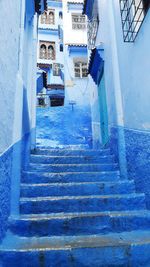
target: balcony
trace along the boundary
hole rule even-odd
[[[123,35],[124,42],[134,42],[140,29],[146,15],[150,6],[150,0],[120,0],[120,6],[122,23]]]

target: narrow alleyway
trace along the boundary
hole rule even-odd
[[[0,43],[0,97],[1,101],[0,110],[0,267],[150,267],[150,115],[149,111],[150,87],[150,51],[149,47],[150,33],[150,0],[108,0],[104,1],[98,0],[2,0],[0,11],[0,32],[2,39]],[[9,9],[9,22],[7,19]]]
[[[84,266],[88,267],[109,266],[149,266],[147,265],[140,265],[140,262],[146,262],[148,258],[143,255],[141,260],[137,251],[146,249],[145,245],[149,240],[150,212],[146,210],[144,194],[136,194],[133,180],[122,180],[118,169],[118,165],[114,162],[114,158],[109,149],[97,150],[84,150],[46,149],[38,148],[31,156],[31,160],[29,168],[23,172],[21,187],[20,206],[20,217],[9,221],[9,230],[5,239],[0,247],[0,258],[3,263],[2,267],[8,267],[12,266],[17,267],[58,267],[56,266],[69,267],[74,266],[79,267]]]

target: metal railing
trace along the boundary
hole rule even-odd
[[[124,42],[134,42],[142,24],[144,20],[146,14],[150,6],[150,0],[120,0],[120,5],[122,24],[123,34]]]

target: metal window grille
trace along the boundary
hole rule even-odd
[[[40,59],[54,60],[55,58],[55,44],[53,43],[47,42],[43,42],[45,43],[40,42]]]
[[[50,24],[54,25],[55,23],[55,12],[52,10],[48,10],[47,12],[45,11],[41,16],[41,24]]]
[[[150,0],[120,0],[120,5],[122,24],[123,34],[124,42],[134,42],[142,24],[144,20],[146,14],[150,5]]]
[[[74,67],[75,77],[78,78],[84,78],[88,76],[88,68],[87,63],[81,62],[76,62],[74,63]]]
[[[72,29],[77,30],[82,30],[86,29],[86,20],[84,15],[76,14],[72,14]]]
[[[46,46],[45,45],[41,45],[40,48],[40,59],[47,59],[47,55]]]
[[[94,18],[90,21],[88,21],[88,29],[87,33],[88,37],[88,48],[91,49],[95,47],[96,38],[99,24],[99,20],[98,17],[96,18]]]
[[[58,63],[54,63],[53,66],[53,76],[60,76],[60,64]]]

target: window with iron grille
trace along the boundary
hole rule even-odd
[[[83,62],[74,62],[74,67],[75,77],[78,78],[84,78],[88,76],[88,68],[87,63]]]
[[[54,60],[55,58],[55,43],[51,42],[44,41],[40,41],[39,44],[39,55],[40,59],[47,59]]]
[[[64,106],[64,98],[60,98],[56,96],[57,97],[50,97],[50,105],[51,107]]]
[[[49,11],[45,11],[41,16],[41,24],[53,24],[54,26],[55,22],[55,11],[50,9],[47,10]]]
[[[82,30],[86,29],[86,20],[84,15],[78,14],[72,14],[72,29],[77,30]]]
[[[120,0],[121,18],[122,20],[123,36],[125,42],[134,42],[137,35],[144,20],[146,14],[150,6],[150,0]]]
[[[87,33],[88,37],[88,48],[91,49],[95,47],[96,38],[99,24],[99,19],[100,18],[96,17],[94,18],[90,21],[88,21],[88,29]]]
[[[60,76],[60,64],[58,63],[54,63],[53,66],[53,76]]]

